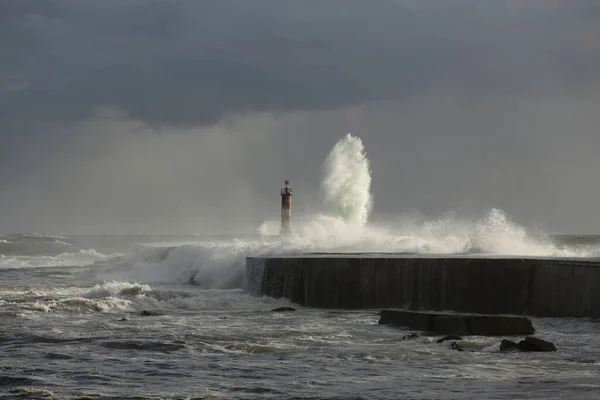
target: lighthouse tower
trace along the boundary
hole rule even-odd
[[[281,197],[282,201],[281,206],[281,226],[280,235],[286,235],[291,233],[290,227],[291,217],[292,190],[289,185],[289,180],[285,180],[285,187],[281,191]]]

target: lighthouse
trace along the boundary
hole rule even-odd
[[[281,226],[280,235],[286,235],[291,233],[290,227],[291,217],[292,190],[289,185],[289,180],[285,180],[285,187],[281,191]]]

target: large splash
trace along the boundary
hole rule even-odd
[[[328,212],[305,218],[302,223],[295,219],[292,225],[293,235],[283,238],[277,236],[279,221],[265,222],[260,228],[261,237],[253,240],[229,240],[209,241],[179,246],[151,246],[122,258],[108,279],[125,280],[148,283],[167,282],[198,285],[208,289],[223,289],[243,287],[245,257],[314,252],[405,252],[436,254],[496,254],[518,256],[594,257],[600,254],[598,246],[576,247],[557,244],[547,235],[527,229],[515,223],[502,210],[490,209],[482,217],[471,220],[452,215],[432,219],[412,214],[402,214],[393,222],[378,224],[368,221],[373,204],[371,189],[371,173],[363,144],[360,138],[347,134],[337,142],[325,160],[323,181],[321,187]]]
[[[322,184],[325,200],[328,204],[345,222],[354,225],[356,229],[367,224],[372,205],[372,195],[370,191],[371,181],[371,174],[363,143],[360,138],[348,134],[338,141],[327,157],[325,167],[325,174]]]
[[[346,133],[333,147],[325,159],[323,179],[321,185],[322,196],[324,200],[326,212],[310,216],[294,223],[292,229],[295,233],[289,240],[300,250],[313,250],[322,251],[337,249],[342,250],[363,239],[368,232],[368,223],[373,204],[373,197],[371,191],[371,174],[369,162],[361,138]],[[263,225],[260,229],[261,233],[275,233],[276,222],[271,222]]]

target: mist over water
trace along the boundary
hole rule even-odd
[[[132,238],[135,244],[132,248],[115,248],[106,237],[101,241],[87,241],[80,237],[68,239],[63,237],[27,235],[8,235],[0,238],[0,268],[54,267],[94,263],[110,265],[97,274],[102,281],[133,282],[148,284],[170,283],[199,286],[206,289],[221,289],[244,288],[245,257],[294,254],[310,252],[382,252],[436,254],[467,254],[556,257],[599,257],[600,247],[597,243],[559,242],[545,233],[521,227],[500,209],[490,209],[477,219],[467,219],[451,213],[434,219],[415,213],[402,213],[384,222],[370,220],[373,203],[369,162],[362,140],[348,133],[334,145],[324,162],[322,184],[323,212],[313,215],[295,215],[292,209],[292,235],[284,237],[278,236],[280,221],[266,221],[259,227],[256,237],[178,238],[171,244],[156,238]]]
[[[516,223],[501,210],[493,208],[485,212],[481,217],[473,219],[463,218],[453,213],[449,213],[439,218],[431,218],[413,213],[401,213],[384,223],[376,223],[369,220],[373,205],[373,195],[371,191],[371,173],[365,149],[361,139],[348,133],[336,143],[326,158],[324,166],[324,177],[321,185],[326,212],[308,217],[302,216],[292,220],[293,235],[287,240],[288,246],[304,251],[414,252],[447,254],[468,253],[511,255],[581,257],[590,257],[598,254],[597,249],[578,249],[555,244],[546,233],[526,228]],[[267,221],[258,229],[264,238],[277,233],[278,221]]]
[[[348,133],[334,145],[324,163],[324,174],[321,186],[324,212],[308,216],[292,216],[292,235],[284,237],[278,236],[280,221],[267,221],[258,228],[258,238],[206,239],[196,243],[151,246],[143,247],[120,258],[114,271],[105,275],[105,279],[150,283],[157,282],[172,282],[197,285],[212,289],[242,288],[244,279],[245,257],[294,254],[309,252],[410,252],[428,254],[467,254],[556,257],[597,257],[600,253],[600,247],[596,244],[577,245],[558,242],[543,232],[528,229],[515,223],[500,209],[491,209],[479,218],[470,220],[454,214],[448,214],[436,219],[412,213],[399,214],[396,218],[382,223],[370,222],[373,200],[369,163],[362,140]]]

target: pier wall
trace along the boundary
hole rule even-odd
[[[304,306],[322,308],[361,309],[384,308],[402,308],[410,310],[446,310],[490,314],[520,314],[551,317],[600,317],[600,261],[564,259],[525,258],[430,257],[406,256],[311,256],[248,258],[246,264],[248,289],[257,294],[279,298],[283,297]]]

